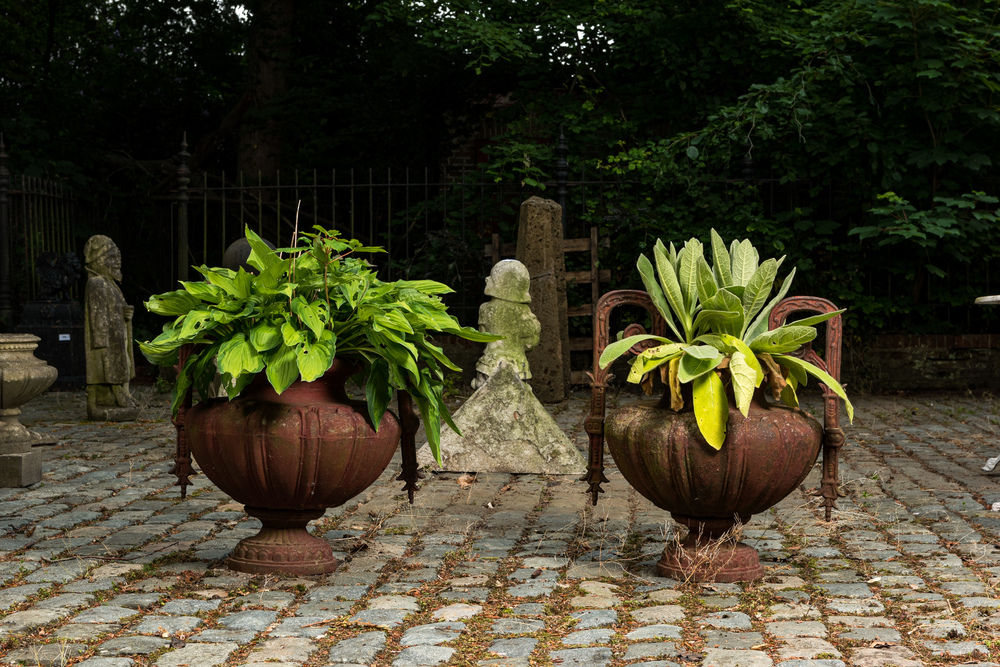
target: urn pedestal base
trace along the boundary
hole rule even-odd
[[[232,570],[256,574],[275,573],[279,572],[300,575],[324,574],[334,571],[339,563],[333,556],[331,546],[325,541],[309,534],[306,528],[307,522],[324,516],[324,510],[281,510],[245,507],[247,513],[260,519],[263,525],[258,534],[240,541],[226,562]]]
[[[697,518],[673,515],[674,520],[690,529],[686,538],[679,543],[667,545],[656,567],[659,575],[683,582],[707,582],[730,583],[755,580],[763,577],[764,571],[760,563],[757,551],[749,545],[734,541],[736,536],[732,530],[737,523],[733,520]]]

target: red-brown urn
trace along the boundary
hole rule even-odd
[[[261,372],[236,399],[205,401],[188,410],[185,426],[192,453],[206,476],[265,525],[259,534],[241,541],[228,561],[231,569],[259,573],[280,571],[298,574],[314,574],[332,571],[337,565],[328,542],[309,535],[305,528],[308,521],[322,516],[326,508],[339,506],[366,489],[379,477],[391,460],[400,437],[400,424],[391,412],[386,412],[376,433],[370,422],[366,403],[349,399],[343,383],[359,369],[336,358],[330,370],[315,382],[296,382],[278,396]]]
[[[803,481],[816,460],[822,443],[822,426],[804,411],[768,402],[762,390],[756,390],[746,419],[736,408],[731,392],[727,437],[720,451],[708,446],[698,429],[689,394],[682,411],[671,411],[668,400],[638,402],[622,406],[606,420],[606,438],[614,460],[628,482],[653,504],[670,512],[675,520],[691,529],[686,539],[677,550],[668,547],[657,568],[662,575],[679,579],[737,581],[759,578],[763,572],[755,549],[725,538],[728,530],[779,503]]]

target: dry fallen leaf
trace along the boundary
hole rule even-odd
[[[463,489],[469,489],[476,479],[475,475],[470,475],[469,473],[465,473],[457,478],[457,482],[459,486]]]

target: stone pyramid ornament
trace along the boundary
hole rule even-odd
[[[513,366],[502,362],[497,370],[483,383],[453,416],[463,435],[459,436],[449,429],[442,430],[441,447],[444,471],[462,471],[546,474],[582,474],[586,468],[586,460],[534,395],[531,388],[518,375]],[[437,468],[426,445],[419,452],[418,463]]]

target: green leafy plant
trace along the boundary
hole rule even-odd
[[[810,317],[768,331],[769,313],[786,295],[794,277],[794,268],[783,281],[775,297],[770,298],[782,259],[759,260],[759,255],[749,240],[735,241],[728,247],[713,228],[711,235],[712,267],[705,258],[703,244],[696,238],[689,239],[680,251],[657,240],[653,252],[656,268],[645,255],[640,255],[637,266],[648,295],[677,339],[643,334],[620,339],[606,347],[598,362],[603,369],[638,343],[648,346],[632,360],[628,381],[642,386],[648,395],[652,391],[653,371],[657,371],[669,388],[672,408],[678,411],[684,407],[680,384],[691,383],[693,406],[700,432],[711,446],[719,450],[725,441],[729,410],[727,383],[731,388],[739,411],[746,417],[754,391],[767,380],[776,397],[789,406],[798,406],[797,387],[806,384],[811,374],[845,401],[849,417],[853,420],[853,408],[841,385],[825,371],[790,354],[818,335],[813,326],[840,314],[843,310]]]
[[[206,279],[200,282],[181,282],[183,289],[153,296],[144,305],[153,313],[176,318],[152,341],[139,343],[143,353],[154,365],[176,365],[181,345],[198,344],[181,369],[174,389],[173,408],[175,415],[185,394],[193,385],[204,398],[218,370],[229,399],[235,398],[260,371],[279,395],[298,379],[309,382],[321,377],[331,366],[336,355],[359,366],[359,384],[364,386],[371,420],[376,430],[395,390],[409,391],[419,408],[432,452],[439,461],[440,425],[441,419],[458,432],[443,401],[443,368],[460,371],[428,337],[437,332],[486,343],[499,338],[460,326],[437,295],[453,291],[442,283],[427,280],[380,282],[371,264],[356,254],[384,252],[379,247],[365,247],[357,240],[342,240],[338,232],[315,227],[315,233],[302,233],[292,247],[273,251],[247,226],[245,235],[252,249],[248,261],[257,274],[223,268],[195,267]]]

